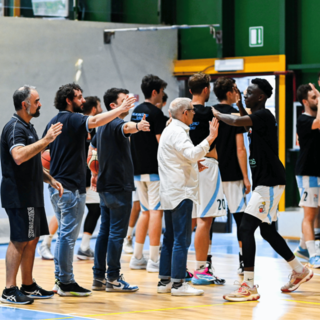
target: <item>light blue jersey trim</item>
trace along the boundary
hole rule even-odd
[[[12,149],[18,146],[24,146],[26,145],[22,144],[18,143],[20,144],[16,144],[11,147],[9,151],[11,154]]]
[[[217,182],[216,189],[213,195],[208,204],[201,215],[201,217],[204,217],[210,209],[215,201],[217,197],[220,187],[220,182],[221,180],[220,175],[220,171],[218,171],[218,177]]]
[[[303,176],[296,176],[298,187],[299,188],[303,188]]]
[[[134,181],[141,181],[141,175],[134,175]]]
[[[271,187],[269,188],[270,198],[270,204],[268,214],[267,216],[270,222],[270,224],[272,223],[272,219],[270,215],[270,212],[272,208],[274,200],[274,192],[273,187]]]
[[[158,174],[143,174],[143,176],[148,175],[149,177],[148,181],[147,179],[146,181],[144,177],[142,181],[142,175],[134,175],[134,181],[141,181],[146,182],[155,181],[159,181],[160,179]]]
[[[309,187],[312,188],[319,187],[318,182],[318,178],[314,176],[309,176]]]
[[[159,208],[161,204],[160,201],[159,201],[155,208],[152,210],[158,210],[158,208]]]
[[[159,181],[160,179],[158,174],[150,174],[150,181]]]
[[[149,209],[148,209],[144,206],[143,205],[140,200],[140,204],[144,212],[145,211],[149,211]]]

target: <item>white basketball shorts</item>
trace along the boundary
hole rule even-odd
[[[245,187],[242,179],[238,181],[230,181],[222,182],[223,190],[224,195],[225,195],[230,213],[234,214],[232,213],[244,212],[246,208],[246,204]]]
[[[259,186],[254,189],[250,200],[245,211],[245,213],[252,215],[264,222],[271,224],[273,221],[277,221],[277,208],[281,197],[284,191],[285,187],[284,185],[276,185],[278,186],[271,187],[263,186]]]
[[[218,163],[218,161],[212,158],[204,158],[204,161],[200,163],[209,168],[199,173],[199,204],[194,202],[192,216],[192,218],[221,217],[226,215],[226,208],[224,196],[222,187],[222,183]]]
[[[162,210],[161,207],[159,190],[160,188],[160,181],[135,181],[136,186],[140,203],[141,207],[141,211],[158,210]]]
[[[132,202],[135,202],[140,200],[139,197],[137,188],[136,181],[134,181],[134,184],[136,189],[137,190],[133,191],[132,196]]]
[[[320,178],[313,176],[296,176],[296,178],[298,186],[300,193],[300,199],[299,206],[302,207],[309,207],[316,208],[320,206]]]
[[[89,204],[99,204],[100,202],[100,200],[99,193],[94,191],[89,188],[91,187],[86,187],[86,203]]]

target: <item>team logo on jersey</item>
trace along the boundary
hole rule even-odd
[[[254,159],[249,159],[250,168],[251,166],[252,168],[256,167],[256,160]]]
[[[265,212],[265,208],[266,202],[262,202],[262,205],[259,206],[259,213],[264,213]]]
[[[140,121],[142,120],[144,115],[146,115],[146,119],[149,115],[150,114],[140,113],[133,113],[132,116],[132,120],[135,121]]]
[[[314,194],[314,202],[317,203],[318,203],[318,195],[316,194]]]
[[[195,130],[198,125],[201,123],[199,122],[194,122],[189,126],[190,128],[190,130]]]

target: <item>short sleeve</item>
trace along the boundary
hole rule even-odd
[[[297,124],[297,128],[299,137],[310,134],[313,130],[312,131],[312,126],[315,118],[313,117],[308,116],[304,115],[301,115],[298,119]]]
[[[96,149],[97,147],[97,140],[96,142],[97,138],[97,135],[95,134],[91,141],[91,146]]]
[[[125,134],[124,131],[124,126],[126,123],[125,121],[118,119],[115,120],[110,123],[111,127],[112,125],[112,130],[117,138],[120,139],[126,139],[132,135],[130,134]]]
[[[7,134],[6,139],[7,137],[7,142],[9,149],[10,153],[13,151],[11,150],[18,146],[26,146],[27,144],[27,138],[28,138],[24,129],[20,126],[19,126],[18,122],[16,122],[12,124],[11,128],[8,128]]]
[[[237,133],[235,134],[242,134],[246,132],[246,131],[244,127],[234,127],[236,128],[235,132]]]
[[[91,131],[88,126],[89,116],[81,115],[83,114],[74,113],[71,118],[71,122],[76,132],[85,132],[83,133],[89,132]]]

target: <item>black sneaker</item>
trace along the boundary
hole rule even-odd
[[[92,292],[78,285],[76,282],[68,284],[64,284],[61,282],[59,282],[59,286],[58,293],[60,296],[87,296],[91,295]]]
[[[77,258],[80,260],[84,260],[93,259],[94,257],[94,253],[89,247],[87,250],[83,251],[79,247],[77,254]]]
[[[239,252],[239,264],[238,273],[239,275],[243,275],[244,273],[244,264],[243,259],[241,254]]]
[[[54,292],[52,291],[47,291],[43,289],[35,282],[34,281],[32,285],[22,285],[20,289],[21,292],[25,295],[30,298],[37,299],[48,299],[54,296]]]
[[[32,304],[34,301],[35,300],[29,297],[28,297],[19,290],[17,286],[13,287],[12,285],[9,289],[5,288],[3,291],[1,298],[1,302],[4,303],[21,305],[30,304]]]
[[[104,291],[106,289],[106,285],[107,283],[106,279],[101,279],[95,278],[93,279],[92,290],[97,291]]]
[[[212,255],[207,255],[207,261],[206,266],[208,269],[209,274],[211,274],[213,276],[214,280],[210,282],[212,282],[212,284],[220,285],[224,285],[226,281],[224,280],[226,279],[218,278],[214,273],[214,268],[212,266]]]

